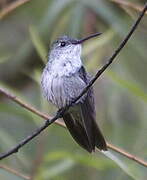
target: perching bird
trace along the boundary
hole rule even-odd
[[[93,37],[100,35],[100,33],[95,34],[80,40],[74,39],[67,36],[63,36],[59,38],[52,44],[50,52],[49,51],[48,62],[43,70],[41,84],[43,91],[43,93],[46,98],[60,109],[67,106],[72,101],[81,93],[84,88],[90,81],[90,77],[87,72],[86,72],[81,60],[81,44],[85,41]],[[70,107],[68,111],[63,114],[63,119],[70,133],[77,143],[85,149],[90,152],[94,151],[96,147],[101,150],[107,151],[106,143],[104,138],[96,122],[96,118],[94,98],[93,88],[91,87],[86,94],[79,99],[72,107]]]

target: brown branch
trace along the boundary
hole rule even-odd
[[[111,1],[120,5],[120,6],[124,6],[134,9],[138,11],[142,11],[143,7],[139,5],[133,3],[125,0],[109,0]],[[147,12],[145,13],[146,15],[147,13]]]
[[[11,4],[0,11],[0,19],[1,19],[5,16],[12,12],[12,11],[25,3],[31,1],[29,0],[18,0],[11,3]]]
[[[32,112],[37,115],[44,119],[48,120],[48,116],[32,107],[32,106],[24,102],[17,97],[12,94],[13,93],[9,93],[2,88],[0,88],[0,92],[4,94],[7,97],[18,104],[31,112]],[[119,148],[118,148],[115,146],[107,142],[107,147],[110,149],[114,150],[116,152],[121,154],[122,155],[123,155],[128,158],[146,167],[147,167],[147,162],[146,162],[139,158]],[[64,123],[60,121],[56,120],[58,121],[55,121],[55,123],[65,128],[66,127]],[[51,116],[50,119],[52,118]]]
[[[30,111],[31,112],[32,112],[37,115],[46,120],[53,118],[52,117],[41,112],[36,109],[30,105],[29,105],[14,95],[12,93],[8,92],[4,89],[0,87],[0,92],[10,99],[18,104],[24,108]],[[57,120],[58,121],[54,122],[60,125],[63,125],[64,126],[62,122]]]
[[[83,96],[94,83],[98,78],[107,68],[113,61],[118,54],[125,45],[137,27],[138,23],[139,24],[147,9],[147,3],[146,3],[144,8],[136,21],[127,35],[113,54],[109,59],[107,63],[98,71],[94,77],[90,82],[84,89],[80,95],[67,107],[57,112],[57,113],[53,118],[49,119],[46,118],[46,116],[42,115],[43,114],[37,111],[36,111],[38,115],[41,115],[41,117],[45,117],[45,119],[47,119],[43,125],[39,128],[34,131],[34,132],[19,143],[14,147],[12,148],[7,152],[0,155],[0,160],[1,160],[9,156],[14,153],[18,152],[19,149],[30,141],[35,137],[37,136],[45,129],[56,120],[59,118],[61,118],[65,112],[66,111],[68,110],[70,106],[76,102],[81,96]],[[18,103],[22,106],[28,109],[32,112],[34,112],[34,108],[29,108],[27,104],[25,104],[17,98],[11,94],[10,94],[1,88],[0,91],[1,92],[8,97]],[[141,161],[135,161],[145,166],[147,166],[147,163],[141,163]],[[112,149],[113,146],[109,144],[108,144],[109,145],[108,147]],[[118,152],[124,155],[123,150]],[[134,156],[130,154],[130,157],[134,157]],[[115,149],[116,152],[117,150],[117,148],[113,148]],[[125,156],[128,157],[129,159],[129,156]],[[137,159],[139,158],[134,158]]]
[[[29,105],[26,103],[25,103],[17,97],[12,94],[13,93],[8,93],[8,92],[1,88],[0,87],[0,92],[2,93],[13,101],[20,105],[31,112],[32,112],[37,115],[47,120],[48,118],[48,116],[37,110],[30,105]],[[147,162],[146,162],[135,156],[119,148],[118,148],[111,144],[107,142],[107,146],[108,148],[113,150],[129,158],[130,159],[131,159],[142,165],[147,167]],[[55,123],[63,127],[65,127],[65,124],[59,121],[55,121]],[[51,117],[50,118],[51,120]]]
[[[24,179],[28,180],[32,179],[28,176],[24,175],[17,171],[5,165],[2,165],[1,163],[0,167],[1,169],[5,169],[4,170],[9,172]]]
[[[145,166],[146,168],[147,166],[147,162],[146,162],[143,160],[125,151],[111,144],[110,145],[107,141],[107,148],[108,146],[110,150],[111,149],[116,152],[128,158],[129,159],[130,159],[140,164],[141,165]]]

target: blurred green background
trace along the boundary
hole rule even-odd
[[[134,9],[143,5],[146,1],[137,0],[127,1],[132,3],[132,7],[126,6],[111,0],[32,0],[19,7],[0,20],[0,86],[6,88],[23,100],[43,112],[53,115],[57,110],[43,98],[40,87],[40,78],[44,65],[47,61],[47,57],[50,43],[59,36],[65,34],[77,38],[81,38],[86,36],[95,32],[103,32],[102,36],[86,42],[83,46],[82,58],[87,70],[94,75],[98,68],[104,64],[129,30],[134,21],[138,18],[139,11]],[[141,22],[136,32],[108,70],[102,75],[94,85],[96,102],[97,120],[107,141],[147,161],[147,74],[147,14]],[[54,124],[20,150],[19,153],[13,155],[0,162],[19,171],[31,177],[36,180],[87,180],[143,180],[147,179],[147,169],[144,167],[112,151],[113,157],[108,158],[101,153],[97,152],[91,155],[84,150],[75,143],[67,130],[55,124]],[[42,119],[11,101],[0,94],[0,152],[5,152],[29,134],[35,129],[43,123]],[[18,180],[23,178],[14,175],[0,168],[0,180]],[[13,0],[0,0],[0,6],[1,10],[9,5]]]

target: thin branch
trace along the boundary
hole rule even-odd
[[[145,166],[146,168],[147,166],[147,162],[146,162],[143,160],[125,151],[111,144],[107,143],[107,148],[108,146],[110,150],[111,149],[120,154],[128,158],[129,159],[130,159],[140,164],[141,165]]]
[[[24,175],[17,171],[5,165],[0,165],[0,168],[5,170],[6,171],[10,172],[11,173],[24,179],[28,180],[32,179],[28,176]]]
[[[25,103],[17,97],[12,94],[13,93],[8,93],[8,92],[1,88],[0,87],[0,92],[4,94],[4,95],[10,99],[23,107],[31,112],[32,112],[37,115],[47,120],[48,120],[48,116],[37,110],[30,105],[29,105],[26,103]],[[108,148],[113,150],[122,155],[123,155],[128,158],[146,167],[147,167],[147,162],[146,162],[139,158],[119,148],[118,148],[115,146],[107,142],[107,146]],[[60,126],[65,128],[66,127],[64,123],[60,121],[55,121],[56,124],[60,125]],[[51,117],[50,118],[51,120]]]
[[[138,11],[142,11],[143,7],[134,3],[124,0],[109,0],[111,1],[120,5],[120,6],[124,6],[134,9]],[[146,15],[147,13],[147,12],[145,13]]]
[[[27,137],[22,141],[16,145],[16,146],[12,148],[7,152],[0,155],[0,160],[1,160],[9,156],[14,153],[18,152],[19,149],[30,141],[35,137],[38,135],[51,124],[56,120],[59,118],[61,118],[65,112],[66,111],[68,110],[71,105],[75,103],[78,99],[82,97],[94,83],[98,78],[107,68],[113,61],[117,55],[118,55],[121,50],[125,45],[137,27],[137,26],[141,20],[144,15],[146,10],[147,10],[147,3],[146,3],[144,8],[137,20],[132,27],[129,33],[128,34],[120,44],[119,46],[113,54],[109,59],[107,63],[98,71],[94,77],[90,82],[84,89],[80,95],[67,107],[57,112],[55,116],[53,118],[46,120],[44,124],[39,128],[35,130],[32,134]],[[14,95],[12,99],[10,95],[10,97],[12,100],[15,99],[15,102],[19,102],[23,107],[28,107],[22,105],[24,104],[20,103],[22,101],[16,101],[16,99],[18,100]],[[9,94],[4,92],[4,91],[0,89],[0,91],[6,95],[8,98],[9,96]],[[141,164],[147,166],[147,163],[143,164]],[[112,149],[112,146],[111,147]]]
[[[5,16],[7,15],[15,9],[27,2],[31,1],[29,0],[18,0],[11,3],[11,4],[0,11],[0,19],[1,19]]]
[[[133,25],[131,29],[127,35],[123,40],[118,47],[114,52],[111,57],[110,57],[106,63],[107,64],[104,64],[102,68],[99,70],[98,71],[94,77],[90,82],[84,89],[82,92],[72,103],[73,104],[87,92],[88,90],[101,75],[111,64],[114,60],[115,58],[126,44],[130,38],[133,33],[136,29],[142,18],[147,10],[147,3],[146,3],[143,9],[135,23]]]
[[[36,109],[30,105],[29,105],[14,95],[12,93],[8,92],[4,89],[0,87],[0,92],[10,99],[18,104],[24,108],[30,111],[31,112],[32,112],[37,115],[46,120],[53,118],[49,116],[44,114],[44,113],[41,112]],[[56,120],[57,124],[62,125],[64,124],[62,122],[57,120],[57,122]]]

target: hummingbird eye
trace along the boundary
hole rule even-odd
[[[65,40],[64,42],[63,40],[60,44],[61,47],[64,47],[66,44]]]

